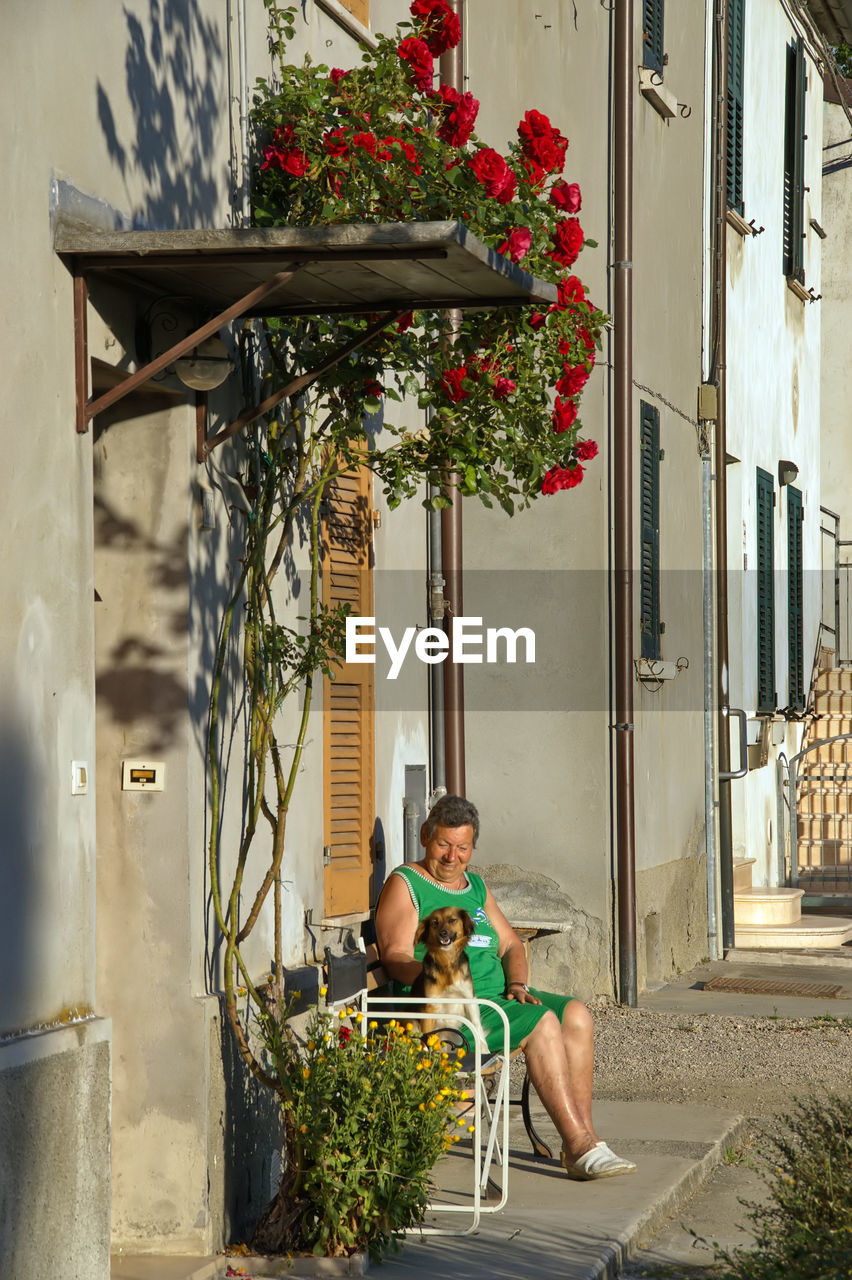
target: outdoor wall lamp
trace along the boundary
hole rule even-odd
[[[177,360],[174,367],[178,378],[189,388],[200,391],[210,391],[220,386],[233,371],[233,365],[224,342],[219,337],[211,337],[204,341],[189,354]]]
[[[796,479],[798,475],[798,468],[792,461],[786,460],[780,460],[778,466],[778,474],[779,484],[781,487],[793,483]]]
[[[155,353],[163,353],[176,343],[176,336],[192,330],[199,322],[190,323],[180,307],[181,303],[189,300],[180,295],[169,295],[154,301],[136,323],[136,346],[137,356],[142,364],[147,364]],[[235,368],[227,349],[220,336],[214,335],[207,338],[186,354],[179,357],[165,372],[173,371],[184,385],[196,391],[210,391],[220,386]]]

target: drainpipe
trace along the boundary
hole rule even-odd
[[[634,785],[633,612],[632,319],[632,173],[634,64],[633,49],[633,5],[631,0],[615,0],[615,14],[613,95],[614,139],[614,306],[613,435],[614,549],[615,695],[614,752],[615,756],[617,905],[618,941],[618,997],[622,1004],[637,1006]]]
[[[447,613],[443,621],[451,642],[455,618],[464,614],[462,573],[463,557],[462,534],[462,500],[457,490],[458,476],[456,472],[447,472],[445,491],[453,505],[441,511],[442,566]],[[443,672],[446,787],[451,794],[466,795],[465,766],[464,702],[463,665],[454,663],[450,657],[442,664]],[[463,92],[463,59],[464,33],[457,47],[441,55],[439,65],[441,83]],[[461,313],[456,309],[445,313],[447,333],[445,341],[452,342],[461,322]],[[450,7],[462,22],[463,0],[449,0]]]
[[[247,51],[247,34],[245,0],[238,0],[237,8],[239,33],[239,91],[240,95],[241,201],[242,225],[249,226],[251,219],[250,186],[249,125]]]
[[[731,775],[729,713],[728,576],[726,462],[726,163],[727,41],[726,6],[717,0],[714,15],[713,147],[714,223],[713,266],[714,356],[710,377],[717,387],[717,417],[715,437],[716,509],[715,546],[716,576],[717,749],[718,769],[718,845],[722,948],[726,950],[734,946],[733,889],[733,850],[731,808]]]

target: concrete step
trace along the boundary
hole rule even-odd
[[[756,862],[756,858],[747,858],[734,861],[733,874],[733,884],[734,892],[750,888],[752,884],[752,869]]]
[[[803,915],[794,924],[758,925],[735,925],[735,946],[744,948],[788,950],[822,950],[840,947],[852,939],[852,918]]]
[[[734,912],[735,930],[742,925],[759,926],[790,925],[801,919],[801,901],[804,891],[800,888],[780,887],[751,887],[747,889],[734,892]]]
[[[807,741],[810,743],[818,740],[852,733],[852,717],[845,715],[830,712],[818,715],[810,725],[807,731]],[[852,698],[852,694],[843,696]]]
[[[801,815],[814,817],[852,814],[852,785],[847,788],[833,785],[820,785],[814,778],[808,778],[805,785],[798,789],[797,811]],[[848,781],[852,784],[852,775]]]
[[[828,690],[845,691],[852,691],[852,668],[842,668],[836,667],[831,669],[820,672],[814,686],[816,691]]]
[[[821,689],[817,688],[814,694],[813,709],[817,716],[832,715],[852,718],[852,689],[847,690]]]

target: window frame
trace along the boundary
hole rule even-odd
[[[743,180],[744,75],[745,0],[728,0],[727,41],[728,67],[726,113],[726,195],[728,207],[744,217]]]

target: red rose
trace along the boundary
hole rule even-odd
[[[352,1031],[351,1028],[342,1025],[339,1029],[339,1042],[340,1046],[345,1046],[349,1041],[352,1035]]]
[[[455,403],[467,398],[470,394],[462,387],[462,382],[469,375],[466,366],[458,368],[445,370],[441,377],[441,386],[448,398]]]
[[[403,40],[398,47],[398,55],[400,59],[407,63],[412,74],[416,88],[425,93],[431,89],[434,72],[434,63],[432,55],[428,47],[424,41],[415,37],[410,37]]]
[[[556,433],[562,433],[568,430],[576,421],[577,413],[577,405],[571,400],[563,400],[557,395],[552,415],[553,429]]]
[[[261,166],[261,170],[276,167],[293,176],[302,178],[309,168],[309,161],[307,155],[299,148],[281,148],[270,145],[264,150],[264,162]]]
[[[480,105],[479,101],[470,93],[459,94],[452,86],[442,85],[435,97],[441,99],[440,108],[442,115],[442,122],[437,130],[438,137],[454,146],[460,147],[466,145],[471,136]]]
[[[415,174],[420,174],[422,170],[420,165],[416,148],[411,144],[396,136],[389,136],[382,141],[376,152],[377,159],[389,161],[398,159],[400,151]],[[395,146],[399,148],[399,151],[394,150]]]
[[[575,487],[580,484],[583,478],[583,469],[578,465],[568,468],[554,467],[547,472],[542,483],[541,493],[546,494],[552,494],[562,489],[567,489]]]
[[[400,316],[396,323],[395,327],[398,333],[404,333],[411,325],[413,321],[413,311],[407,311]]]
[[[509,256],[513,262],[519,262],[529,251],[531,245],[532,235],[529,228],[524,227],[513,229],[508,236],[498,247],[498,253],[504,256]]]
[[[554,247],[549,253],[550,257],[564,266],[572,266],[584,244],[584,234],[577,218],[560,220],[557,224],[555,233],[552,240]]]
[[[598,455],[598,446],[596,442],[591,440],[584,440],[576,443],[575,448],[575,453],[578,460],[587,461],[592,459]]]
[[[383,394],[384,388],[378,381],[374,380],[365,379],[363,383],[363,390],[365,395],[373,397],[379,397]]]
[[[536,330],[544,324],[547,316],[543,313],[536,311],[529,315],[528,320],[530,327]]]
[[[519,123],[518,130],[524,155],[547,172],[561,172],[564,165],[568,141],[559,131],[552,126],[547,116],[535,110],[526,111],[523,121]]]
[[[581,194],[579,184],[560,181],[551,188],[549,199],[552,204],[570,214],[577,214],[581,207]]]
[[[347,156],[349,151],[349,144],[347,138],[347,130],[342,128],[327,131],[323,136],[322,139],[324,149],[329,155],[337,157]]]
[[[347,77],[350,73],[349,71],[338,68],[334,68],[329,72],[329,77],[335,85],[338,85],[343,78]]]
[[[500,376],[495,379],[492,395],[495,400],[506,400],[516,389],[516,383],[510,379],[503,376]]]
[[[486,195],[497,199],[502,203],[507,203],[513,197],[516,184],[516,178],[503,157],[492,148],[480,148],[467,162],[485,188]]]
[[[566,364],[564,375],[556,382],[556,389],[563,396],[573,396],[580,393],[588,380],[591,372],[582,365],[571,367]]]
[[[452,10],[445,0],[413,0],[410,11],[414,17],[424,24],[424,37],[430,51],[436,57],[459,44],[462,35],[460,19]]]
[[[360,148],[367,151],[371,154],[375,154],[376,150],[376,138],[372,132],[360,132],[353,135],[351,142],[353,148]]]

